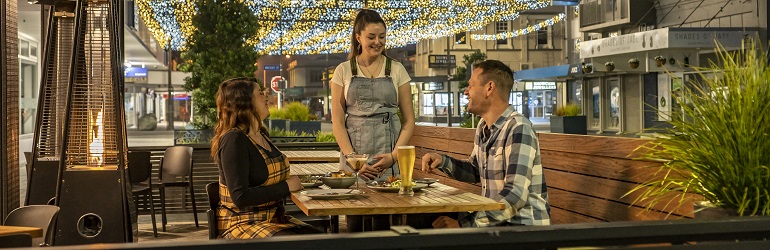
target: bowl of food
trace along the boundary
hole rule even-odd
[[[320,178],[323,183],[331,188],[338,189],[347,188],[355,184],[357,177],[353,176],[353,173],[341,170],[338,172],[334,172],[327,174],[327,176]]]
[[[323,176],[317,175],[304,175],[306,176],[301,176],[299,177],[304,188],[314,188],[319,186],[323,184],[319,179]]]

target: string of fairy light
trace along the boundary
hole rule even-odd
[[[483,29],[488,23],[515,20],[521,11],[538,9],[550,6],[550,0],[300,0],[242,0],[259,19],[259,30],[246,42],[261,54],[318,54],[348,52],[353,19],[358,10],[364,8],[375,10],[381,14],[388,28],[387,39],[387,48],[393,48],[416,43],[420,40],[452,36],[457,33]],[[160,45],[176,50],[184,50],[185,43],[195,30],[191,20],[196,11],[194,0],[136,0],[139,14]],[[516,31],[493,34],[475,34],[470,37],[477,40],[495,40],[509,38],[527,34],[557,23],[566,17],[563,13],[549,19]]]

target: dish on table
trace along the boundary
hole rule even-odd
[[[397,187],[389,186],[369,185],[367,185],[367,187],[373,190],[379,191],[382,192],[398,192],[400,189],[400,187],[396,186]],[[416,183],[412,188],[413,191],[418,191],[428,186],[427,184],[420,183]]]
[[[439,179],[431,178],[417,178],[413,180],[413,181],[417,183],[421,183],[423,184],[430,185],[434,183],[439,182]]]
[[[304,188],[315,188],[320,186],[323,185],[323,182],[319,181],[315,181],[317,182],[313,182],[307,183],[303,182],[301,183]]]
[[[358,190],[346,189],[320,189],[316,190],[309,190],[303,191],[300,193],[313,199],[345,199],[352,198],[362,193]]]
[[[322,177],[318,175],[305,175],[303,176],[299,176],[302,185],[306,188],[311,188],[318,187],[324,184],[323,183],[320,179]]]

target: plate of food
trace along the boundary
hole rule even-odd
[[[400,180],[396,180],[396,181],[388,183],[389,182],[373,182],[367,185],[370,189],[382,192],[397,192],[400,190],[401,182]],[[418,191],[428,186],[427,184],[413,182],[413,186],[412,187],[413,191]]]
[[[425,184],[429,186],[434,183],[439,182],[439,179],[431,178],[417,178],[413,180],[416,183],[420,183]]]
[[[310,175],[306,175],[304,176],[300,176],[301,185],[302,184],[304,188],[314,188],[323,185],[323,182],[319,179],[323,176]]]
[[[309,190],[303,191],[300,193],[313,199],[347,199],[352,198],[362,193],[358,190],[350,189],[319,189],[315,190]]]

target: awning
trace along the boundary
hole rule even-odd
[[[518,81],[557,81],[561,78],[567,77],[569,73],[570,65],[556,65],[558,66],[553,66],[537,68],[526,70],[522,70],[514,72],[514,79]]]

